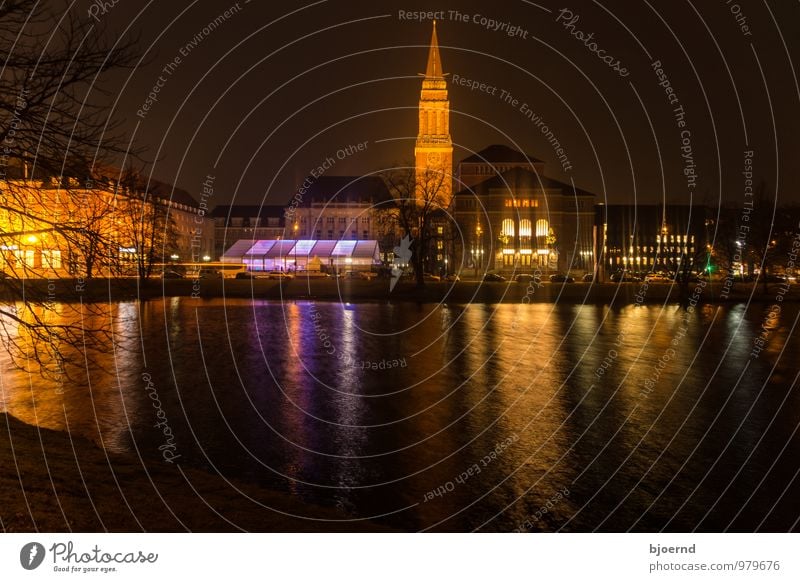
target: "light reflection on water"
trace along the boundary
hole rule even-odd
[[[733,529],[754,529],[765,516],[767,529],[788,529],[797,517],[799,443],[794,431],[800,421],[797,393],[791,389],[797,373],[797,308],[785,306],[758,357],[749,357],[766,315],[763,307],[705,306],[690,314],[675,306],[615,307],[588,305],[460,305],[283,303],[173,299],[107,306],[116,336],[113,353],[63,387],[4,365],[0,408],[29,423],[84,435],[117,452],[137,451],[155,460],[163,440],[141,375],[149,373],[184,462],[292,492],[315,504],[337,505],[362,518],[396,512],[385,522],[404,529],[515,530],[565,487],[571,493],[531,524],[531,530],[654,529],[725,529],[740,510]],[[429,492],[447,484],[476,464],[480,469],[432,500]],[[513,443],[492,458],[491,451],[510,438]]]

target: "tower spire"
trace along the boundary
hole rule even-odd
[[[443,207],[448,207],[452,201],[452,142],[449,129],[449,104],[447,86],[441,63],[436,25],[434,20],[426,71],[422,83],[419,106],[419,130],[415,148],[417,191],[418,199],[431,194],[419,186],[431,182],[431,176],[440,176],[442,184],[437,188],[436,197]]]
[[[433,29],[427,64],[427,67],[425,76],[429,79],[441,79],[444,77],[442,69],[436,26],[436,22],[434,19],[433,24]]]

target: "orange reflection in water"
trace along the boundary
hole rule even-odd
[[[55,303],[44,305],[15,305],[15,315],[20,321],[4,320],[4,349],[0,350],[0,411],[9,413],[25,423],[49,429],[68,431],[91,438],[111,451],[121,452],[129,449],[128,426],[140,407],[141,400],[124,396],[119,384],[129,385],[136,373],[137,364],[135,330],[136,307],[134,303],[84,305]],[[52,332],[36,335],[27,325],[45,323]]]

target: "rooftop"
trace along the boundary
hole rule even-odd
[[[377,176],[322,176],[314,180],[306,190],[300,203],[301,206],[308,206],[313,203],[327,203],[374,204],[393,200],[383,180]]]
[[[495,144],[489,146],[478,152],[462,160],[461,163],[489,163],[493,164],[512,163],[545,163],[539,159],[502,144]]]
[[[572,185],[547,177],[524,168],[516,167],[473,186],[462,190],[455,195],[459,196],[486,195],[490,190],[505,189],[515,190],[520,189],[558,189],[569,195],[586,196],[596,196],[592,193],[578,188],[573,189]]]

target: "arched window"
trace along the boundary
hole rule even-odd
[[[536,237],[544,237],[548,236],[549,232],[549,225],[547,220],[543,219],[539,219],[536,223]]]
[[[515,230],[514,221],[511,219],[505,219],[502,223],[502,235],[512,237],[515,235]]]
[[[519,226],[520,233],[520,237],[532,237],[532,232],[531,221],[528,219],[522,219],[520,222],[520,228]]]

